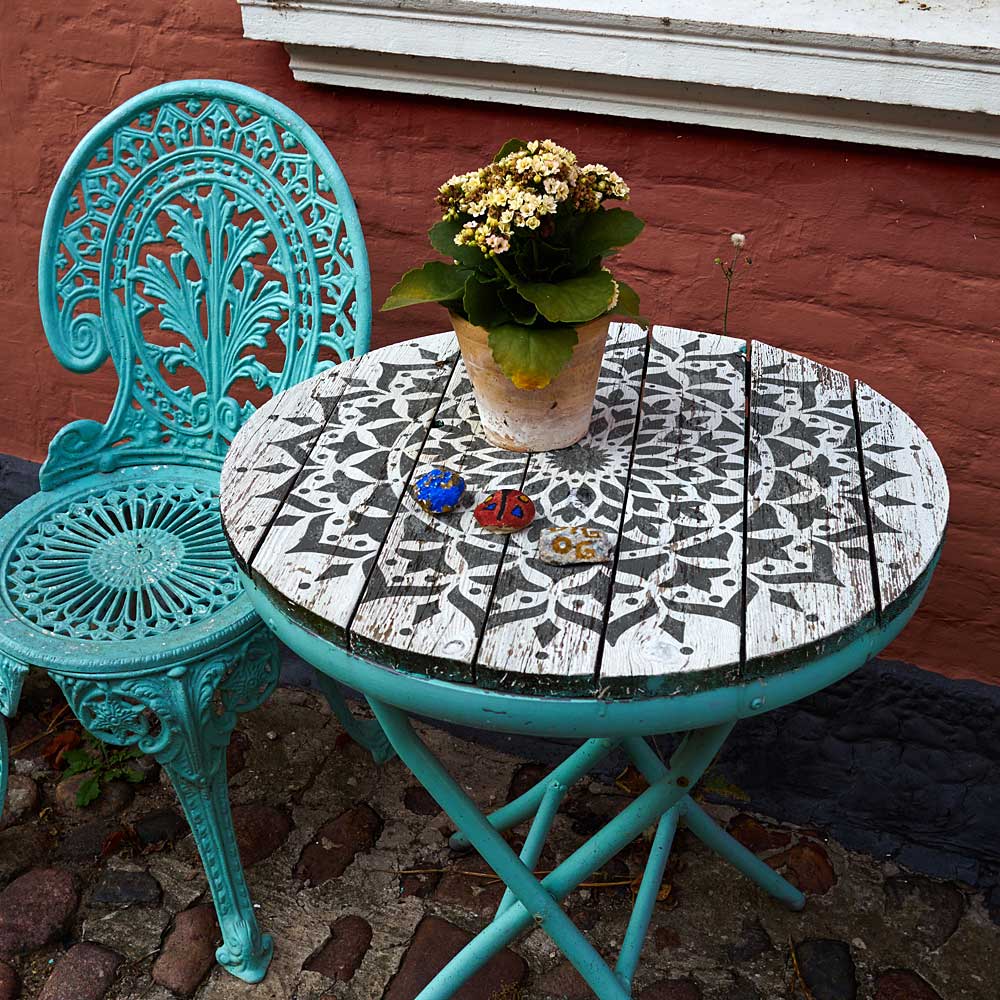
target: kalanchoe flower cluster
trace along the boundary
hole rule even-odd
[[[386,311],[427,302],[441,303],[457,318],[485,331],[494,362],[517,389],[543,389],[567,366],[585,326],[614,314],[641,319],[637,292],[611,274],[604,262],[638,237],[644,223],[624,206],[606,207],[606,199],[627,199],[630,191],[620,176],[599,163],[580,166],[574,153],[550,140],[525,141],[514,137],[503,145],[490,165],[453,177],[440,187],[436,197],[444,216],[427,233],[434,249],[449,261],[433,260],[407,271],[392,289],[382,308]]]
[[[605,198],[628,199],[629,188],[618,174],[599,163],[578,167],[576,156],[569,150],[546,138],[529,144],[480,169],[452,177],[439,188],[437,200],[443,212],[443,221],[465,220],[454,241],[458,246],[475,245],[488,255],[495,256],[510,250],[510,240],[518,230],[537,230],[545,217],[554,215],[562,204],[567,202],[579,213],[595,212]]]

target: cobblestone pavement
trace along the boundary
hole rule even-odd
[[[165,1000],[176,995],[221,1000],[409,1000],[454,951],[486,923],[502,892],[475,854],[455,855],[446,846],[450,823],[397,760],[380,769],[343,735],[321,699],[303,689],[280,689],[267,706],[242,720],[230,752],[231,791],[240,843],[260,921],[277,943],[267,980],[252,988],[213,965],[218,930],[197,856],[171,789],[147,760],[142,784],[114,783],[85,809],[74,804],[81,777],[60,777],[51,767],[61,739],[58,692],[42,678],[31,679],[11,738],[17,757],[0,849],[0,1000]],[[911,875],[890,863],[847,852],[818,831],[793,828],[727,807],[711,806],[714,816],[810,894],[804,914],[789,913],[681,832],[661,893],[634,992],[644,1000],[998,1000],[1000,931],[967,888]],[[571,1000],[592,996],[541,931],[534,931],[496,959],[455,995],[461,1000]],[[572,916],[610,958],[621,941],[648,842],[639,840],[567,901]],[[500,803],[541,776],[541,767],[427,727],[425,737],[483,806]],[[581,787],[567,800],[540,866],[550,868],[627,802],[637,782],[629,774]]]

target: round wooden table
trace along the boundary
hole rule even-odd
[[[622,325],[611,328],[589,435],[571,449],[528,455],[495,449],[481,436],[471,387],[451,332],[388,347],[324,372],[270,400],[242,427],[224,464],[221,495],[223,523],[252,599],[269,626],[327,677],[363,691],[393,747],[459,826],[456,844],[471,842],[510,887],[495,919],[419,996],[441,1000],[533,920],[545,928],[601,998],[627,999],[674,831],[680,821],[776,897],[798,908],[802,894],[716,827],[688,794],[737,720],[811,694],[857,668],[899,633],[926,589],[942,544],[948,505],[947,481],[933,447],[909,417],[870,387],[813,361],[764,344],[683,330]],[[587,738],[584,745],[533,790],[485,818],[411,730],[407,713],[510,732]],[[650,781],[650,788],[545,880],[531,871],[568,784],[620,746]],[[651,823],[659,826],[618,965],[612,971],[567,917],[557,902]],[[538,535],[543,528],[574,525],[601,529],[615,541],[613,558],[605,563],[559,566],[538,559]],[[533,498],[539,513],[530,529],[507,537],[485,533],[471,516],[474,503],[497,488],[517,488]],[[460,472],[469,487],[463,505],[449,516],[424,513],[408,491],[411,480],[434,465]],[[688,734],[666,768],[643,737],[682,730]],[[520,859],[496,832],[535,816]]]

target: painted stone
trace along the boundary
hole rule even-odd
[[[586,563],[610,562],[614,549],[613,544],[608,534],[603,531],[583,525],[542,529],[540,534],[538,555],[543,562],[559,565]]]
[[[528,527],[535,518],[535,507],[533,501],[525,494],[513,489],[502,489],[493,493],[475,507],[474,514],[475,520],[486,531],[502,534],[512,533]]]
[[[414,499],[421,508],[432,514],[450,514],[458,504],[465,490],[465,483],[462,477],[456,473],[444,468],[436,467],[418,477],[413,484],[411,489]]]

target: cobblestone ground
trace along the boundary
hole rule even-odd
[[[410,1000],[444,961],[487,921],[502,892],[476,855],[453,855],[446,844],[450,823],[397,760],[379,769],[341,731],[320,699],[305,690],[281,689],[266,707],[242,720],[230,753],[231,790],[239,838],[261,924],[276,938],[275,957],[266,981],[254,988],[234,980],[213,964],[218,930],[197,856],[171,790],[149,761],[142,784],[115,783],[85,809],[74,804],[81,777],[63,777],[51,767],[61,746],[73,743],[55,689],[38,677],[30,682],[12,738],[18,756],[0,851],[0,1000],[164,1000],[177,995],[212,1000]],[[996,1000],[1000,931],[967,888],[910,875],[891,864],[847,852],[817,831],[792,828],[728,808],[710,807],[716,818],[810,894],[804,914],[788,913],[682,832],[658,902],[634,992],[642,1000]],[[461,1000],[573,1000],[591,995],[541,931],[535,931],[498,957],[455,995]],[[610,958],[622,938],[648,842],[639,841],[569,899],[570,914]],[[425,737],[483,806],[500,803],[541,776],[538,766],[428,728]],[[550,867],[617,812],[636,790],[632,775],[578,789],[567,801],[540,867]]]

